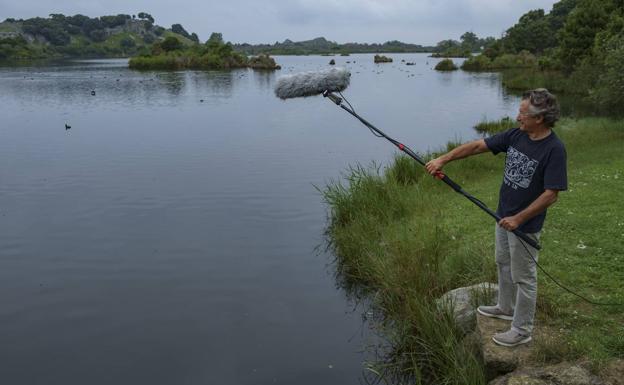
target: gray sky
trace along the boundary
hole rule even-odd
[[[438,41],[450,38],[458,40],[463,32],[472,31],[480,37],[493,36],[498,37],[524,13],[532,9],[543,8],[548,13],[557,0],[259,0],[183,0],[79,0],[0,0],[0,21],[8,17],[25,18],[39,16],[44,17],[51,13],[62,13],[66,15],[82,14],[92,17],[121,13],[134,14],[143,11],[151,14],[159,25],[169,28],[173,23],[181,23],[189,33],[196,32],[202,41],[208,38],[212,31],[222,32],[225,40],[240,43],[271,43],[289,38],[294,41],[306,40],[322,36],[339,43],[352,42],[383,42],[396,39],[406,42],[433,46]]]

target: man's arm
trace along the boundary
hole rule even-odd
[[[482,153],[488,151],[489,149],[486,144],[484,139],[481,139],[463,144],[457,147],[451,151],[443,155],[428,162],[425,167],[432,176],[441,171],[445,164],[451,161]]]
[[[541,195],[526,208],[517,214],[516,215],[503,218],[499,221],[499,225],[508,231],[512,231],[519,227],[523,223],[527,221],[545,210],[557,201],[558,197],[558,190],[546,189]]]

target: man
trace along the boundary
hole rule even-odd
[[[527,244],[510,231],[518,229],[537,241],[546,215],[546,209],[557,201],[558,191],[567,190],[566,153],[564,145],[552,130],[559,117],[559,109],[556,97],[545,89],[537,89],[524,93],[517,118],[519,126],[493,136],[464,144],[426,164],[426,170],[434,176],[448,162],[488,151],[493,153],[506,152],[506,164],[500,192],[497,214],[502,218],[496,226],[495,255],[498,271],[499,292],[497,306],[481,306],[476,310],[483,315],[512,321],[510,330],[492,336],[495,343],[505,346],[515,346],[531,341],[537,293],[537,272],[535,263],[529,253],[537,260],[537,250]]]

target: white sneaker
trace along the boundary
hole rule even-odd
[[[498,307],[499,306],[480,306],[477,308],[477,312],[482,315],[489,317],[502,319],[505,320],[513,320],[513,314],[508,314],[501,311]]]
[[[509,330],[509,331],[502,333],[497,334],[493,336],[493,340],[496,344],[509,347],[514,347],[518,345],[530,342],[533,338],[529,335],[524,335],[517,332],[513,330]]]

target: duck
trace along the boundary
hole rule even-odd
[[[65,129],[67,130],[71,129],[71,126],[66,123],[65,124]]]

